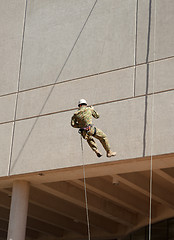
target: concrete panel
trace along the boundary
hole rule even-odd
[[[173,42],[174,34],[174,30],[173,26],[174,22],[174,0],[158,0],[154,1],[146,0],[138,1],[138,22],[137,55],[137,63],[146,62],[147,55],[149,55],[148,59],[151,60],[163,58],[168,57],[174,55],[174,40]],[[155,29],[154,28],[154,22],[156,22]],[[150,1],[151,3],[151,11],[150,8]],[[149,23],[149,18],[150,20],[150,26]],[[149,44],[149,49],[147,48]]]
[[[55,82],[63,66],[67,59],[78,36],[81,31],[84,24],[95,1],[87,0],[88,1],[74,0],[62,0],[58,1],[54,0],[30,0],[28,6],[27,20],[26,27],[26,38],[24,50],[24,54],[22,72],[22,79],[20,89],[26,89],[53,83]],[[75,46],[59,79],[61,81],[74,78],[131,65],[133,65],[134,61],[135,25],[135,0],[103,0],[98,1],[82,33]]]
[[[138,66],[136,70],[137,71],[136,78],[136,82],[135,86],[136,91],[136,95],[139,95],[146,94],[146,87],[147,89],[147,93],[152,93],[154,89],[154,92],[163,91],[171,89],[174,89],[174,82],[173,78],[174,72],[174,58],[153,63],[149,64],[149,68],[145,65]]]
[[[49,169],[54,169],[82,165],[82,159],[80,143],[80,136],[77,132],[77,130],[70,127],[70,120],[73,112],[66,112],[62,113],[44,117],[40,117],[36,122],[36,119],[23,120],[16,123],[15,139],[13,153],[11,173],[13,174],[37,171]],[[130,158],[142,156],[142,144],[144,125],[143,118],[144,120],[144,97],[130,100],[102,105],[95,108],[100,114],[99,120],[95,120],[94,122],[97,127],[102,129],[108,136],[112,149],[117,151],[118,153],[116,157],[111,159],[106,158],[105,153],[99,142],[98,144],[99,148],[104,155],[99,160],[89,147],[85,141],[84,144],[84,159],[87,164]]]
[[[170,91],[172,92],[159,93],[161,94],[154,95],[154,99],[153,101],[153,96],[148,97],[148,113],[147,124],[146,145],[146,156],[152,155],[151,154],[151,150],[154,156],[155,155],[166,153],[173,153],[174,151],[174,120],[173,122],[174,116],[174,91]],[[154,102],[153,109],[154,109],[152,112],[152,102]],[[152,118],[153,120],[153,131],[152,128]],[[153,115],[152,117],[152,113],[153,111]]]
[[[21,48],[21,44],[23,27],[24,9],[25,5],[25,1],[21,0],[17,0],[13,1],[9,0],[0,0],[0,37],[1,35],[0,42],[0,64],[1,68],[0,81],[0,95],[13,92],[17,90],[17,85],[19,69],[20,54]]]
[[[16,94],[12,94],[14,95],[3,96],[5,97],[0,97],[0,113],[1,111],[0,118],[0,123],[2,122],[6,122],[14,119],[15,103],[16,98]]]
[[[80,165],[81,158],[80,145],[80,141],[79,134],[75,131],[71,131],[70,121],[71,113],[64,113],[62,114],[53,115],[37,119],[32,119],[21,121],[16,123],[15,140],[14,144],[12,165],[11,170],[11,174],[18,173],[35,172],[35,171],[58,168],[71,166]]]
[[[84,32],[79,40],[76,48],[66,66],[64,72],[63,70],[62,79],[73,78],[94,73],[99,72],[115,69],[122,67],[129,66],[134,64],[135,36],[135,22],[136,0],[116,0],[105,0],[101,1],[98,1],[98,4],[95,9],[93,14],[90,18]]]
[[[0,125],[0,176],[7,176],[9,160],[10,152],[11,143],[12,129],[13,124],[11,123],[7,124]]]
[[[75,0],[66,0],[68,1],[60,0],[61,1],[53,0],[32,0],[28,2],[28,6],[26,26],[26,39],[24,49],[24,53],[22,73],[21,89],[25,89],[47,84],[55,82],[56,78],[66,59],[80,31],[84,22],[92,7],[94,0],[81,1]]]
[[[131,97],[133,96],[133,68],[125,69],[126,70],[117,71],[95,76],[58,84],[55,86],[46,87],[24,92],[20,93],[19,96],[17,118],[23,118],[48,113],[70,109],[77,107],[78,99],[85,98],[89,105],[100,103]]]

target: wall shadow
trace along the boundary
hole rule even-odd
[[[149,83],[149,62],[148,64],[149,60],[150,48],[151,30],[151,26],[152,4],[152,0],[149,0],[149,9],[148,24],[148,28],[147,41],[147,45],[146,62],[147,66],[146,73],[146,84],[145,101],[145,107],[144,120],[144,124],[143,141],[143,157],[145,156],[146,150],[146,140],[147,124],[147,116],[148,100]]]

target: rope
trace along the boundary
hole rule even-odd
[[[23,57],[24,41],[25,32],[26,24],[27,7],[27,0],[26,0],[25,7],[24,21],[23,26],[22,44],[21,46],[20,63],[18,77],[17,89],[15,105],[14,120],[12,134],[11,143],[10,154],[8,166],[7,171],[7,176],[11,175],[10,174],[10,172],[12,157],[12,153],[14,141],[14,136],[16,123],[17,109],[18,99],[19,93],[19,89],[21,77],[22,61]]]
[[[153,177],[153,149],[154,127],[154,107],[155,103],[154,98],[154,94],[155,76],[155,64],[154,62],[153,75],[152,92],[152,110],[151,117],[152,115],[151,122],[152,127],[151,134],[151,152],[150,169],[150,199],[149,206],[150,204],[149,211],[149,240],[151,240],[151,234],[152,216],[152,195]],[[154,0],[154,41],[153,45],[154,48],[153,57],[155,61],[156,40],[156,0]]]
[[[86,179],[85,165],[84,156],[83,151],[84,153],[83,143],[82,134],[81,136],[81,145],[82,155],[83,167],[83,171],[84,187],[85,197],[86,213],[87,222],[88,232],[88,240],[92,239],[91,238],[90,230],[89,215],[88,203],[87,194]]]

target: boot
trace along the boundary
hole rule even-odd
[[[107,157],[111,157],[116,155],[116,152],[112,152],[110,149],[108,152],[107,150]]]
[[[96,150],[95,152],[97,156],[97,157],[101,157],[103,155],[98,151],[100,150]]]

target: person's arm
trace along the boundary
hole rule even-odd
[[[76,119],[74,115],[73,115],[71,119],[71,126],[75,128],[79,128],[79,125],[77,121],[76,123]]]
[[[90,107],[92,112],[92,116],[97,119],[99,118],[99,115],[96,111],[92,105],[91,107]]]

